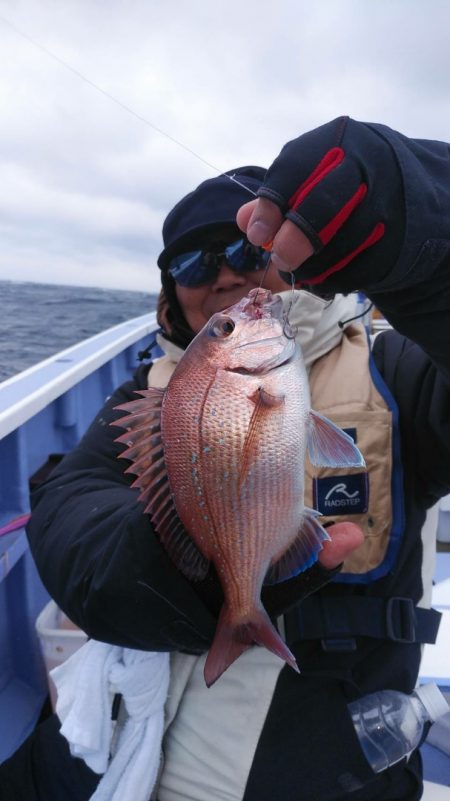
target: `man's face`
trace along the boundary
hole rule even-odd
[[[219,268],[214,278],[210,281],[199,286],[191,287],[181,286],[176,282],[176,295],[186,320],[193,331],[197,334],[212,315],[236,303],[252,289],[261,285],[275,293],[287,290],[289,287],[279,275],[278,271],[271,263],[266,271],[264,267],[260,269],[247,272],[235,272],[223,258],[219,262]],[[230,244],[243,236],[239,229],[216,229],[208,234],[189,250],[201,249],[205,251],[217,251],[217,243],[224,245]]]

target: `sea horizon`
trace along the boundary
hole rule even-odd
[[[1,314],[0,319],[0,382],[64,349],[117,324],[155,310],[157,301],[157,294],[130,290],[108,289],[101,287],[93,287],[0,279]]]

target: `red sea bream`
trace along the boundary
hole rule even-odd
[[[127,470],[138,476],[134,483],[164,547],[179,569],[193,581],[204,578],[212,561],[223,588],[224,600],[214,639],[205,664],[205,681],[210,686],[245,649],[255,643],[267,647],[297,670],[296,660],[277,632],[260,601],[262,584],[281,582],[313,565],[327,535],[318,521],[318,512],[304,507],[304,464],[307,448],[313,464],[340,466],[362,466],[363,458],[351,439],[327,419],[311,411],[307,376],[300,351],[283,316],[281,300],[265,289],[256,289],[234,306],[213,316],[188,347],[164,390],[151,389],[140,392],[141,398],[119,407],[128,415],[115,423],[128,429],[118,440],[129,447],[120,455],[134,462]]]

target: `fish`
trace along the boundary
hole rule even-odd
[[[261,601],[262,585],[283,582],[313,565],[325,540],[331,539],[318,520],[319,512],[304,506],[304,466],[307,451],[314,465],[346,467],[364,466],[364,459],[350,436],[310,408],[310,394],[302,354],[285,317],[281,298],[265,289],[254,289],[236,304],[214,315],[189,344],[165,389],[152,388],[138,392],[139,398],[116,407],[127,414],[113,423],[127,429],[117,440],[128,447],[119,455],[133,462],[126,471],[137,476],[132,485],[140,490],[139,500],[143,502],[164,548],[179,570],[192,582],[205,579],[212,562],[223,589],[223,604],[203,671],[206,684],[209,688],[244,651],[254,644],[265,647],[298,671],[296,659],[274,626]]]

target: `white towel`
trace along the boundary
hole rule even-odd
[[[90,640],[65,662],[50,672],[58,692],[56,711],[62,723],[61,732],[68,741],[72,755],[81,758],[95,773],[104,774],[91,801],[148,801],[158,774],[164,721],[164,710],[169,680],[169,657],[167,653],[145,652],[113,646]],[[121,694],[129,716],[121,732],[112,759],[110,753],[114,723],[111,719],[112,701],[116,693]]]

